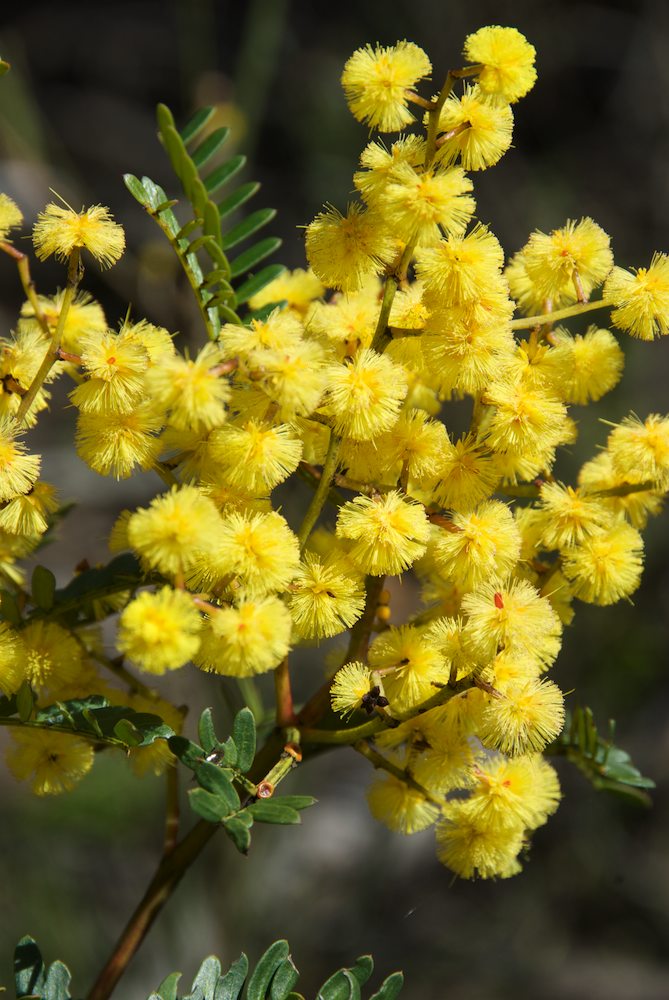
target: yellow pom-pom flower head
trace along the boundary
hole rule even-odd
[[[38,795],[50,795],[72,790],[76,784],[93,766],[94,752],[91,744],[73,735],[39,729],[16,729],[12,734],[14,744],[8,751],[7,760],[10,770],[18,780],[32,779],[32,791]]]
[[[466,86],[462,96],[451,94],[442,109],[439,119],[439,130],[442,134],[438,155],[438,162],[453,163],[459,159],[464,170],[483,170],[497,163],[511,145],[513,125],[513,112],[508,104],[486,93],[478,86]]]
[[[392,491],[382,496],[359,496],[341,507],[338,515],[336,532],[338,537],[353,541],[348,555],[359,569],[372,575],[398,574],[409,568],[425,551],[430,529],[423,506],[405,498],[397,491]]]
[[[359,289],[366,279],[384,270],[397,257],[398,241],[391,235],[382,218],[378,213],[366,210],[356,202],[349,206],[345,216],[332,207],[321,213],[306,228],[306,254],[313,271],[325,285],[348,292],[353,292]]]
[[[66,630],[56,623],[36,620],[21,631],[21,638],[26,651],[25,677],[37,692],[48,691],[50,695],[59,696],[59,692],[75,682],[82,668],[82,648],[73,636]]]
[[[659,335],[666,335],[669,331],[669,256],[661,253],[655,253],[648,268],[640,268],[634,273],[615,266],[604,287],[604,298],[611,300],[615,307],[611,316],[612,321],[615,326],[642,340],[652,340]]]
[[[513,757],[530,752],[539,752],[559,735],[564,724],[564,700],[561,690],[550,680],[530,679],[518,684],[509,684],[498,697],[491,697],[487,708],[483,715],[481,728],[478,735],[484,746],[498,750]]]
[[[334,428],[336,433],[357,441],[369,440],[389,429],[397,422],[401,405],[407,393],[407,380],[403,369],[385,356],[369,348],[359,352],[351,362],[343,365],[331,365],[326,370],[327,392],[325,402],[326,411],[335,419]]]
[[[231,486],[241,488],[257,495],[268,492],[288,477],[297,467],[302,456],[302,443],[288,424],[271,425],[254,419],[240,424],[229,424],[213,433],[210,440],[210,453],[224,477]]]
[[[669,417],[663,417],[658,414],[650,414],[644,422],[634,415],[625,418],[610,434],[607,443],[607,449],[615,471],[632,483],[647,480],[652,481],[665,488],[669,483]]]
[[[275,597],[266,597],[261,599],[240,601],[237,606],[211,611],[203,631],[200,649],[193,660],[201,669],[229,676],[246,677],[265,672],[276,667],[287,654],[290,647],[291,618],[283,602]]]
[[[553,300],[560,297],[570,284],[574,285],[579,298],[588,298],[592,291],[604,281],[614,265],[609,236],[590,218],[584,218],[577,222],[568,219],[564,227],[554,230],[549,235],[539,231],[532,234],[527,244],[522,251],[522,257],[527,275],[533,283],[537,294],[543,300]]]
[[[221,518],[214,502],[192,486],[180,486],[154,499],[148,508],[138,510],[132,514],[127,523],[127,535],[130,546],[140,555],[145,565],[169,576],[174,576],[190,569],[202,558],[203,553],[211,550],[221,533]]]
[[[560,394],[564,402],[583,405],[598,400],[615,386],[621,378],[624,365],[624,355],[615,337],[607,330],[593,326],[583,335],[571,336],[567,331],[559,329],[551,332],[550,341],[555,345],[554,358],[560,370]]]
[[[400,131],[415,119],[408,109],[407,90],[412,90],[418,82],[430,74],[432,65],[425,52],[412,42],[400,41],[393,46],[385,47],[378,45],[374,48],[370,45],[355,51],[345,64],[341,80],[348,104],[356,119],[382,132]]]
[[[195,573],[194,582],[204,582],[207,587],[226,586],[236,577],[245,597],[256,599],[286,589],[299,569],[299,549],[298,540],[283,517],[276,512],[236,512],[226,511],[214,543],[200,561]]]
[[[289,605],[297,634],[305,638],[322,638],[336,635],[351,627],[362,614],[365,604],[364,590],[360,576],[351,572],[350,564],[335,553],[324,560],[314,553],[307,553],[292,583]]]
[[[473,512],[466,514],[457,513],[441,527],[437,525],[433,530],[428,552],[440,573],[464,589],[472,589],[485,582],[496,579],[501,580],[506,578],[517,562],[520,554],[521,536],[508,505],[498,501],[489,501],[480,505]]]
[[[369,666],[380,672],[383,678],[384,693],[390,702],[391,711],[401,714],[411,712],[435,692],[435,684],[447,683],[450,669],[435,641],[429,639],[424,631],[414,626],[392,627],[377,637],[369,648]]]
[[[38,258],[43,261],[52,255],[61,260],[66,260],[75,249],[85,249],[103,266],[110,266],[119,260],[125,248],[125,236],[122,227],[114,222],[108,208],[98,205],[78,213],[70,208],[50,203],[39,215],[33,230],[33,240]]]
[[[403,242],[415,241],[420,246],[433,244],[439,239],[442,229],[448,233],[463,231],[471,219],[476,206],[475,200],[471,195],[473,184],[460,167],[419,171],[404,162],[393,170],[386,188],[375,204],[394,231],[398,233]]]
[[[565,576],[569,579],[575,596],[588,603],[608,605],[631,595],[639,586],[643,565],[643,541],[638,531],[625,522],[619,522],[607,530],[600,530],[582,541],[578,546],[562,551],[562,565]]]
[[[372,673],[369,667],[359,661],[353,661],[342,666],[334,676],[330,690],[330,698],[333,711],[345,718],[349,716],[355,711],[364,707],[369,700],[369,696],[373,686]]]
[[[468,617],[468,626],[472,642],[482,655],[492,657],[502,646],[524,654],[538,663],[547,666],[554,661],[560,648],[561,624],[549,601],[541,596],[528,581],[516,580],[503,587],[487,584],[475,591],[465,595],[462,601],[462,610]]]
[[[448,805],[445,820],[437,825],[436,831],[437,843],[437,856],[442,863],[462,878],[506,878],[516,874],[521,870],[517,858],[524,844],[524,830],[521,823],[501,827],[487,823],[485,819],[473,816],[466,802],[455,801]]]
[[[17,204],[6,194],[0,192],[0,240],[5,241],[11,230],[20,226],[23,220],[23,215]]]
[[[436,821],[439,815],[439,807],[428,799],[420,790],[412,787],[393,774],[387,774],[375,780],[368,790],[367,797],[370,810],[375,819],[383,823],[391,830],[405,834],[411,834],[425,829]]]
[[[155,593],[144,591],[128,604],[120,616],[118,633],[116,642],[118,649],[149,673],[158,674],[181,667],[195,655],[199,646],[200,615],[190,596],[184,592],[165,587]]]
[[[484,92],[497,95],[512,104],[528,93],[536,82],[536,71],[534,67],[536,50],[518,30],[512,27],[486,26],[469,35],[465,41],[464,54],[471,63],[482,64],[483,68],[478,77],[478,85]]]

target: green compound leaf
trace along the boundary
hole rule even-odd
[[[228,161],[213,170],[204,180],[206,190],[210,195],[216,192],[243,169],[248,159],[242,154],[237,154]],[[256,191],[260,184],[256,184]],[[217,206],[220,215],[220,206]]]
[[[215,995],[215,1000],[238,1000],[244,986],[249,970],[249,963],[246,955],[243,952],[217,984]],[[207,995],[206,1000],[210,1000]]]
[[[14,595],[9,590],[2,590],[0,593],[0,612],[2,619],[15,627],[21,626],[21,615],[18,604]]]
[[[238,209],[256,193],[260,189],[260,184],[256,182],[248,182],[242,185],[226,198],[218,204],[218,210],[221,220]],[[209,188],[209,179],[207,179],[204,184]],[[225,177],[223,182],[225,182],[232,174]],[[228,165],[234,161],[229,161]]]
[[[251,834],[247,819],[242,819],[242,812],[238,814],[224,821],[224,830],[240,853],[247,854],[251,843]],[[247,818],[252,821],[252,816]]]
[[[212,823],[219,823],[230,814],[231,811],[225,798],[221,797],[202,788],[196,788],[188,791],[189,800],[192,808],[200,817]]]
[[[232,738],[237,749],[237,758],[236,765],[243,775],[251,768],[256,752],[256,728],[254,715],[250,709],[246,707],[238,712],[234,720]]]
[[[609,791],[630,797],[648,806],[651,801],[646,791],[656,786],[651,779],[644,777],[632,763],[629,754],[621,748],[614,745],[615,721],[609,720],[607,738],[602,737],[598,731],[590,708],[578,707],[567,720],[562,735],[548,748],[547,753],[562,755],[575,764],[596,789]]]
[[[222,247],[227,250],[242,242],[263,227],[276,216],[276,210],[272,209],[262,209],[253,213],[240,223],[228,231],[222,239]]]
[[[229,134],[228,127],[219,127],[207,135],[205,130],[214,112],[210,107],[197,113],[179,133],[172,113],[166,105],[160,104],[156,110],[159,137],[192,210],[192,218],[180,222],[172,211],[175,202],[149,178],[125,174],[124,179],[129,191],[156,221],[174,249],[190,284],[210,339],[217,340],[222,325],[228,323],[241,324],[235,291],[231,284],[232,276],[244,287],[250,271],[262,260],[278,248],[281,241],[275,238],[266,238],[237,257],[232,268],[225,251],[251,237],[274,218],[274,209],[260,209],[225,232],[220,223],[252,197],[259,187],[253,182],[243,185],[217,206],[211,197],[245,166],[245,158],[241,153],[216,166],[204,176],[201,171],[221,150]],[[187,146],[197,140],[199,144],[190,152]],[[245,297],[240,300],[243,305],[251,293],[245,288]]]
[[[31,592],[33,603],[42,610],[47,612],[51,610],[54,604],[56,587],[56,580],[54,574],[47,568],[41,565],[37,565],[33,571],[31,579]]]
[[[301,819],[298,811],[292,807],[282,804],[281,799],[273,800],[261,800],[250,803],[247,808],[255,821],[272,824],[289,825],[296,825],[301,823]]]
[[[277,969],[289,955],[289,946],[287,940],[279,940],[269,947],[259,961],[248,982],[246,994],[247,1000],[266,1000],[269,985]]]
[[[219,742],[216,736],[213,722],[212,709],[207,707],[202,713],[198,723],[198,734],[202,747],[207,755],[219,747]]]
[[[299,973],[291,958],[287,957],[281,963],[276,970],[272,978],[270,988],[270,1000],[286,1000],[292,989],[299,977]]]
[[[274,237],[268,237],[247,250],[233,260],[230,264],[232,278],[235,278],[246,273],[256,266],[257,264],[275,251],[281,244],[281,240]]]
[[[184,143],[188,144],[198,136],[209,122],[215,113],[216,109],[211,106],[206,106],[196,112],[181,131],[181,138]],[[165,110],[160,112],[163,117],[169,110],[162,104],[160,108]],[[166,120],[169,123],[174,124],[171,112]]]
[[[35,941],[30,936],[24,936],[17,944],[14,954],[14,972],[15,988],[17,1000],[26,997],[39,996],[43,994],[46,975],[45,967],[40,950]]]
[[[223,974],[219,959],[211,955],[203,961],[193,981],[190,992],[180,995],[178,989],[182,973],[175,971],[165,977],[159,987],[149,995],[148,1000],[250,1000],[304,1000],[303,995],[293,990],[299,978],[299,973],[289,954],[288,941],[278,940],[271,945],[261,957],[250,975],[248,957],[243,953]],[[16,1000],[72,1000],[69,992],[70,972],[62,962],[55,961],[47,971],[38,946],[31,937],[23,937],[16,947],[14,960]],[[361,1000],[361,988],[373,972],[373,962],[370,956],[361,956],[351,968],[340,970],[323,985],[318,993],[317,1000]],[[397,972],[389,976],[370,1000],[395,1000],[403,986],[403,975]]]
[[[396,1000],[402,990],[404,983],[404,975],[400,972],[395,972],[386,978],[380,988],[369,1000]]]
[[[208,161],[222,146],[225,142],[230,132],[229,127],[220,127],[210,134],[191,154],[192,160],[199,171]]]
[[[230,779],[222,769],[215,764],[205,760],[197,768],[194,773],[200,787],[211,793],[224,802],[226,807],[222,815],[227,815],[240,808],[241,803],[238,795],[234,788]]]

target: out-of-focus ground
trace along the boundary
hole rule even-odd
[[[618,264],[642,266],[669,242],[669,6],[662,0],[435,3],[431,0],[328,5],[269,0],[239,4],[201,0],[3,4],[0,13],[0,53],[14,68],[0,84],[0,188],[19,199],[29,219],[48,201],[50,186],[74,204],[107,203],[126,228],[131,249],[118,267],[102,274],[90,266],[84,283],[104,304],[112,326],[131,308],[196,343],[202,337],[168,247],[122,186],[122,172],[146,173],[175,189],[154,129],[154,105],[161,99],[183,120],[201,103],[218,103],[235,130],[237,146],[251,154],[251,176],[264,182],[259,203],[281,209],[272,229],[285,237],[281,257],[290,267],[303,264],[301,229],[326,200],[343,208],[352,189],[351,173],[368,132],[348,114],[338,82],[343,62],[358,45],[408,38],[427,48],[438,78],[458,62],[464,35],[487,23],[514,24],[538,48],[538,84],[517,107],[513,150],[493,169],[475,177],[479,213],[512,254],[535,228],[549,229],[589,214],[611,234]],[[324,756],[297,775],[290,791],[316,792],[320,800],[298,829],[258,829],[250,857],[243,861],[221,837],[211,844],[156,925],[117,993],[121,1000],[144,998],[172,968],[184,969],[187,980],[207,952],[231,960],[244,947],[254,958],[277,936],[289,937],[307,995],[339,964],[371,950],[380,970],[405,969],[407,1000],[539,997],[554,1000],[661,1000],[669,995],[669,693],[666,680],[669,592],[667,520],[660,517],[646,531],[647,569],[634,603],[603,609],[580,606],[554,673],[562,688],[593,707],[597,718],[617,717],[619,741],[658,785],[650,811],[595,792],[565,765],[561,769],[566,798],[556,817],[537,834],[525,872],[507,883],[455,883],[435,859],[431,833],[408,838],[390,835],[370,819],[363,799],[370,767],[351,752]],[[84,993],[137,900],[161,847],[162,781],[130,777],[121,760],[102,758],[89,778],[69,797],[38,801],[0,770],[0,984],[9,984],[12,943],[25,932],[37,937],[49,958],[61,957],[75,969],[75,992]],[[40,428],[45,477],[80,504],[43,560],[65,581],[80,558],[106,559],[104,536],[120,508],[147,500],[160,486],[150,475],[117,484],[88,471],[71,449],[73,413],[56,407]],[[566,479],[605,441],[607,430],[596,418],[667,411],[668,343],[643,344],[624,338],[626,378],[600,405],[578,413],[581,438],[558,470]],[[184,670],[174,680],[174,696],[223,708],[213,680]],[[0,261],[0,334],[12,328],[20,300],[11,263]],[[63,271],[49,263],[34,270],[40,291],[63,283]],[[412,590],[407,582],[393,599],[398,621]],[[309,667],[317,684],[319,654]]]

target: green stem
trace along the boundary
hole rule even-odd
[[[15,422],[18,428],[28,413],[37,395],[53,365],[58,359],[58,350],[71,304],[75,296],[82,273],[80,265],[80,253],[78,248],[74,248],[70,254],[68,267],[67,282],[57,324],[51,338],[51,342],[43,360],[27,392],[23,397],[15,418]]]
[[[333,730],[305,728],[301,730],[301,739],[304,744],[325,745],[350,745],[374,735],[386,728],[384,719],[378,717],[353,728]]]
[[[300,555],[304,553],[309,536],[316,523],[328,496],[336,470],[341,443],[341,439],[332,431],[320,479],[317,486],[298,533],[298,537],[300,544]]]
[[[437,137],[440,114],[444,104],[450,95],[457,79],[478,75],[482,71],[483,66],[478,64],[455,70],[449,70],[444,84],[438,97],[429,110],[427,141],[424,165],[426,169],[430,166],[436,153],[437,145]]]
[[[591,311],[610,307],[614,305],[613,301],[609,299],[602,299],[592,302],[580,303],[544,314],[512,320],[510,324],[512,329],[531,329],[537,326],[549,324],[586,313]]]
[[[395,294],[399,285],[399,278],[395,275],[388,275],[385,280],[384,292],[379,315],[374,335],[370,346],[372,350],[378,350],[386,334],[390,314]],[[399,266],[400,270],[404,259],[404,254]]]

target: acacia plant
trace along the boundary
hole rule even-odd
[[[367,142],[352,180],[359,197],[342,213],[329,205],[306,228],[307,271],[258,265],[280,245],[272,236],[248,243],[275,215],[267,208],[239,215],[258,185],[229,186],[244,157],[210,162],[227,137],[205,108],[180,131],[167,107],[158,107],[158,133],[182,189],[179,202],[148,177],[125,176],[128,190],[161,229],[183,267],[202,318],[202,346],[193,357],[181,352],[173,332],[127,315],[116,329],[84,288],[84,265],[112,266],[124,253],[125,235],[106,208],[47,204],[31,233],[38,260],[54,255],[66,265],[65,287],[50,296],[37,291],[28,257],[12,240],[23,224],[21,209],[5,194],[0,201],[1,249],[16,263],[26,298],[14,331],[2,341],[0,385],[1,724],[9,728],[8,768],[39,796],[66,792],[90,772],[97,751],[120,752],[137,773],[165,774],[167,835],[158,867],[88,998],[105,999],[192,860],[219,830],[246,854],[254,822],[295,824],[314,799],[278,788],[294,768],[325,749],[353,747],[377,772],[367,794],[372,815],[402,835],[434,826],[438,859],[461,878],[505,878],[517,874],[533,832],[560,804],[555,755],[573,760],[596,785],[644,797],[650,785],[572,695],[568,721],[559,684],[547,677],[580,601],[607,606],[634,593],[642,575],[644,525],[660,508],[669,484],[669,417],[613,414],[608,436],[571,485],[553,475],[557,452],[578,436],[572,409],[602,398],[622,377],[625,334],[649,341],[669,332],[669,256],[657,252],[645,268],[616,267],[609,237],[591,218],[567,221],[550,233],[536,231],[509,261],[489,226],[476,219],[472,175],[493,166],[511,145],[515,105],[535,84],[534,47],[513,27],[483,27],[465,40],[463,68],[450,70],[435,96],[427,54],[409,41],[357,50],[344,66],[342,85],[353,116],[382,137]],[[108,564],[79,570],[63,588],[41,562],[28,580],[23,563],[43,544],[61,512],[57,485],[40,481],[40,456],[30,448],[30,430],[49,415],[50,386],[59,377],[73,382],[69,398],[78,411],[75,451],[97,474],[123,479],[150,469],[163,483],[149,506],[120,512],[110,531]],[[161,680],[174,670],[204,671],[212,690],[234,677],[246,704],[220,737],[209,709],[194,727]],[[69,975],[61,964],[47,972],[33,941],[24,938],[17,952],[17,995],[68,998]],[[248,998],[298,996],[287,944],[276,943],[248,982]],[[190,997],[240,997],[248,967],[241,959],[225,977],[211,958],[194,984]],[[387,579],[410,573],[420,582],[420,602],[403,622],[391,606]],[[364,959],[325,984],[318,997],[358,997],[371,965]],[[293,702],[291,653],[309,643],[313,694],[300,706]],[[310,497],[300,524],[276,510],[273,490],[291,478]],[[180,833],[178,782],[183,769],[195,776],[187,796],[199,820]],[[465,433],[449,431],[449,400],[471,399],[471,419]],[[268,705],[254,678],[273,672],[275,700]],[[599,321],[578,334],[562,324],[589,314]],[[396,973],[375,996],[396,997],[402,980]],[[152,997],[176,998],[176,973]],[[317,640],[340,639],[325,655]]]

